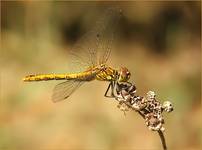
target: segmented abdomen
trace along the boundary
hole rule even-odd
[[[56,80],[79,80],[86,81],[93,80],[95,78],[93,74],[90,72],[82,72],[82,73],[66,74],[43,74],[33,75],[29,75],[24,78],[23,77],[23,81],[29,81],[27,82],[36,81],[41,81]]]

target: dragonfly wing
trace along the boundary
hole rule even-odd
[[[105,11],[98,20],[92,29],[92,30],[85,34],[75,45],[70,52],[70,57],[71,62],[70,63],[70,68],[74,70],[78,68],[79,71],[83,71],[89,67],[90,66],[97,66],[95,65],[106,63],[110,55],[114,39],[114,35],[116,31],[118,22],[120,19],[121,14],[120,13],[120,9],[116,8],[110,8]]]
[[[97,50],[96,52],[97,46],[97,38],[93,31],[91,31],[82,36],[81,38],[73,47],[70,51],[69,54],[70,62],[69,66],[72,71],[73,69],[73,72],[81,72],[87,69],[88,67],[97,65]]]
[[[84,83],[83,81],[71,80],[67,80],[67,81],[60,83],[58,85],[57,84],[53,90],[52,101],[54,102],[58,102],[66,99],[76,90]]]
[[[115,39],[115,35],[117,31],[118,27],[118,24],[122,15],[121,13],[121,9],[117,8],[108,8],[104,14],[103,19],[102,19],[98,21],[96,26],[100,29],[98,29],[99,32],[97,33],[98,39],[98,46],[97,51],[98,56],[97,56],[99,65],[100,64],[105,64],[109,58],[111,51],[113,48],[114,41]]]

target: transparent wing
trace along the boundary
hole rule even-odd
[[[52,101],[54,102],[58,102],[66,99],[77,89],[85,82],[83,81],[71,80],[67,80],[67,81],[60,83],[58,85],[57,84],[53,90]]]
[[[111,51],[113,47],[113,43],[115,38],[115,35],[117,31],[119,21],[122,14],[121,10],[118,8],[108,8],[104,14],[104,17],[97,22],[97,26],[99,27],[99,31],[97,34],[99,43],[98,41],[98,43],[97,52],[98,64],[105,64],[109,58]]]
[[[73,47],[70,51],[69,53],[70,61],[69,65],[70,69],[74,72],[76,71],[81,72],[85,70],[89,67],[91,66],[95,66],[97,63],[97,53],[96,48],[97,50],[98,39],[96,39],[97,37],[95,36],[93,31],[89,31],[91,32],[86,33]]]
[[[75,72],[75,68],[79,71],[83,71],[89,67],[90,66],[95,66],[102,63],[106,63],[108,59],[109,58],[113,43],[115,31],[116,31],[118,22],[120,19],[121,14],[120,13],[120,9],[116,8],[110,8],[105,11],[98,20],[95,25],[90,32],[86,33],[75,45],[70,52],[70,68],[74,70]]]

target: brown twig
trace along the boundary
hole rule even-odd
[[[167,147],[165,138],[163,133],[160,129],[158,132],[158,133],[160,137],[163,148],[163,150],[167,150]]]

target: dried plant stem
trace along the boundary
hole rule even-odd
[[[158,133],[160,137],[163,148],[163,150],[167,150],[167,147],[165,138],[163,133],[160,129],[158,132]]]

